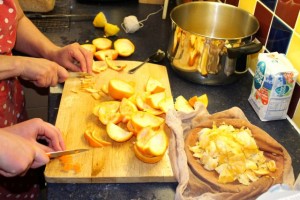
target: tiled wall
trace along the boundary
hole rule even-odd
[[[254,15],[259,21],[260,25],[260,29],[255,37],[261,41],[268,52],[275,52],[284,53],[299,72],[300,72],[300,18],[299,14],[300,6],[300,0],[221,0],[222,2],[240,7]],[[299,74],[288,113],[289,117],[294,121],[296,125],[300,128],[300,105],[299,101],[300,93],[300,76]],[[254,70],[256,62],[255,59],[250,67]],[[258,57],[253,56],[253,60]]]

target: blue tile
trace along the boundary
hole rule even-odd
[[[277,52],[286,54],[287,50],[292,34],[292,30],[278,19],[277,17],[274,17],[273,20],[266,47],[271,52]]]
[[[277,0],[261,0],[261,2],[267,6],[267,7],[273,11],[275,10],[275,6],[277,2]]]

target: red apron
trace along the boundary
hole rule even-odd
[[[0,127],[4,127],[12,125],[24,120],[24,113],[26,113],[24,105],[24,95],[21,84],[17,78],[12,78],[0,81]],[[38,174],[36,170],[30,170],[25,176],[21,177],[8,178],[0,176],[0,199],[37,199],[39,192],[39,182],[42,176],[43,178],[42,171]],[[13,0],[0,0],[0,54],[10,56],[12,55],[12,50],[15,44],[16,40],[17,16],[17,11]],[[1,58],[0,60],[0,68],[1,66]]]
[[[11,78],[9,79],[0,81],[0,127],[10,126],[10,125],[14,124],[23,120],[24,106],[24,95],[22,87],[17,78]],[[17,18],[16,9],[13,0],[4,0],[0,2],[0,54],[5,55],[12,55],[11,51],[15,44],[16,38]],[[1,61],[0,66],[1,68]]]

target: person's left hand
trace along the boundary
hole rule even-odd
[[[93,57],[93,53],[81,47],[79,43],[75,43],[67,45],[61,48],[59,48],[53,51],[51,56],[50,59],[56,62],[70,71],[79,72],[79,71],[91,73],[92,71]]]

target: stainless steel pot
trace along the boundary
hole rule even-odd
[[[190,2],[178,6],[173,9],[170,14],[172,22],[172,28],[167,55],[174,70],[185,79],[201,84],[216,85],[230,83],[242,76],[247,70],[246,63],[247,55],[255,53],[261,50],[263,44],[253,41],[253,37],[259,28],[259,22],[254,16],[239,8],[227,4],[215,2]]]

